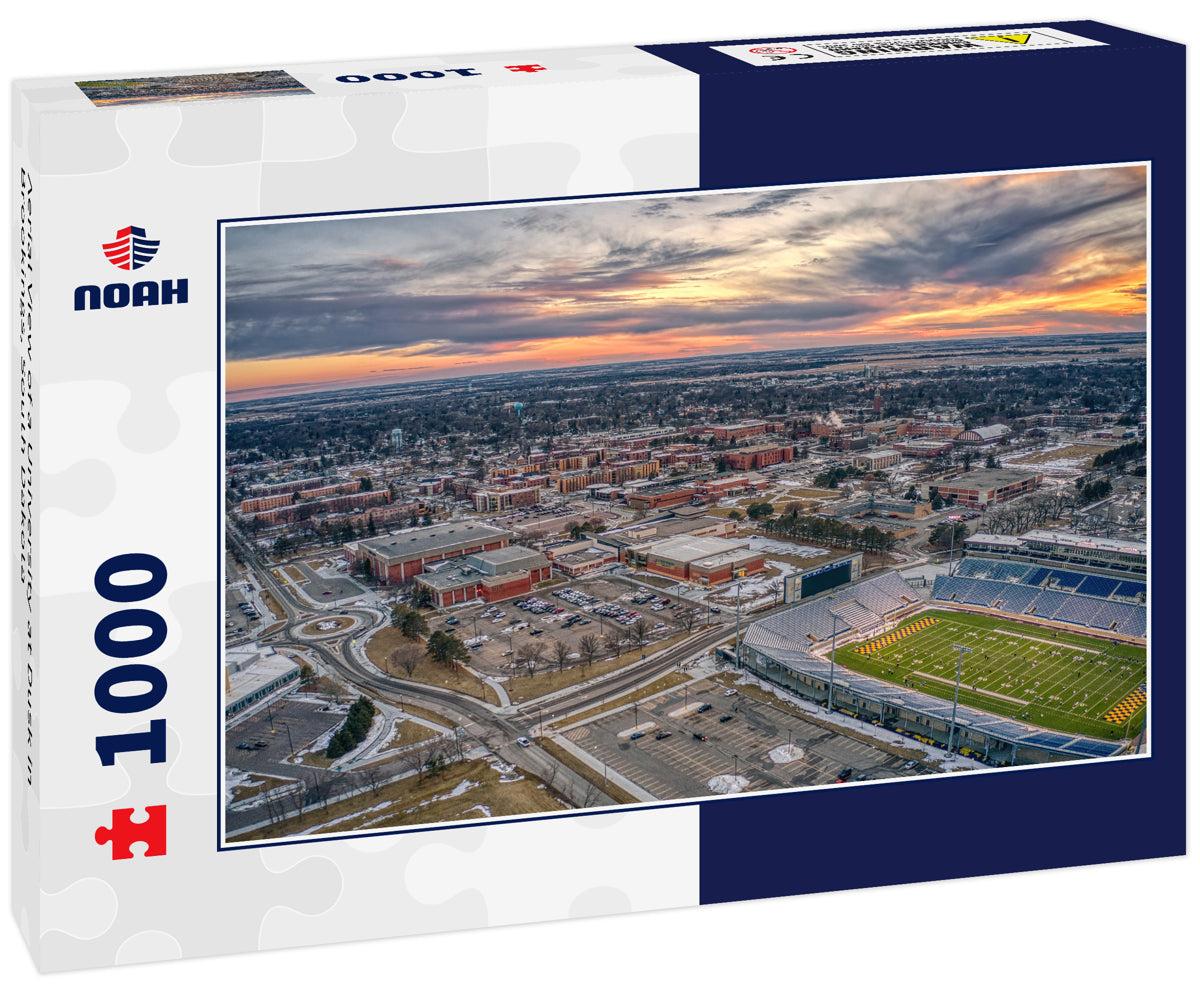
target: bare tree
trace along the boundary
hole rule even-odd
[[[569,656],[572,652],[570,645],[560,640],[554,643],[553,648],[553,659],[558,671],[562,671],[566,665]]]
[[[649,639],[650,633],[650,626],[645,618],[636,621],[630,629],[629,633],[634,644],[640,649],[645,646]]]
[[[422,645],[418,642],[405,643],[396,653],[396,663],[403,669],[408,678],[412,678],[424,655]]]
[[[585,662],[587,667],[590,668],[601,649],[601,640],[594,634],[586,634],[578,641],[578,651]]]
[[[677,616],[685,631],[689,633],[694,629],[698,618],[698,610],[694,607],[690,606],[686,606],[678,611]]]
[[[358,776],[366,787],[372,792],[377,792],[384,783],[384,776],[382,770],[377,766],[371,766],[356,772]]]
[[[527,642],[516,649],[516,663],[519,669],[524,670],[531,678],[535,674],[539,655],[536,645]]]

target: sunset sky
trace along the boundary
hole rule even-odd
[[[1146,178],[1141,166],[1056,172],[678,196],[235,226],[226,228],[226,388],[229,401],[349,386],[572,365],[924,338],[1143,330],[1145,326]]]

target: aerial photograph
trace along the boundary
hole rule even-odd
[[[297,93],[308,94],[312,92],[284,70],[256,70],[87,81],[76,84],[93,103],[99,106],[160,102],[173,102],[222,98],[255,97],[272,94]]]
[[[223,616],[224,845],[332,837],[550,813],[1089,763],[1148,753],[1147,166],[1126,165],[237,222],[223,225]]]

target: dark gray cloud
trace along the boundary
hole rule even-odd
[[[758,339],[841,329],[883,320],[898,310],[919,312],[997,294],[1088,286],[1107,274],[1134,274],[1145,257],[1145,178],[1141,168],[1105,169],[631,199],[276,223],[227,230],[227,356],[232,360],[338,353],[413,353],[439,355],[486,350],[490,345],[616,333],[646,336],[684,330]],[[1020,326],[1015,316],[983,324]],[[1054,312],[1067,325],[1084,321]],[[1129,299],[1145,295],[1133,283]],[[1030,313],[1029,323],[1053,321]]]

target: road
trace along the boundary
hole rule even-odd
[[[351,685],[380,700],[433,710],[466,730],[467,737],[505,761],[548,782],[568,801],[577,806],[604,806],[616,803],[611,797],[534,744],[524,747],[516,741],[539,722],[568,716],[585,707],[609,701],[636,690],[674,666],[735,637],[733,624],[701,631],[618,672],[591,680],[510,708],[499,708],[467,695],[386,675],[359,657],[354,645],[354,637],[383,619],[382,611],[355,609],[345,612],[364,619],[362,627],[333,641],[305,636],[300,629],[329,614],[303,604],[280,582],[246,540],[231,527],[229,535],[237,555],[254,571],[262,587],[273,595],[286,615],[286,621],[260,637],[281,642],[280,634],[286,635],[287,646],[303,648]],[[755,614],[743,614],[743,627],[777,610],[767,609]]]

